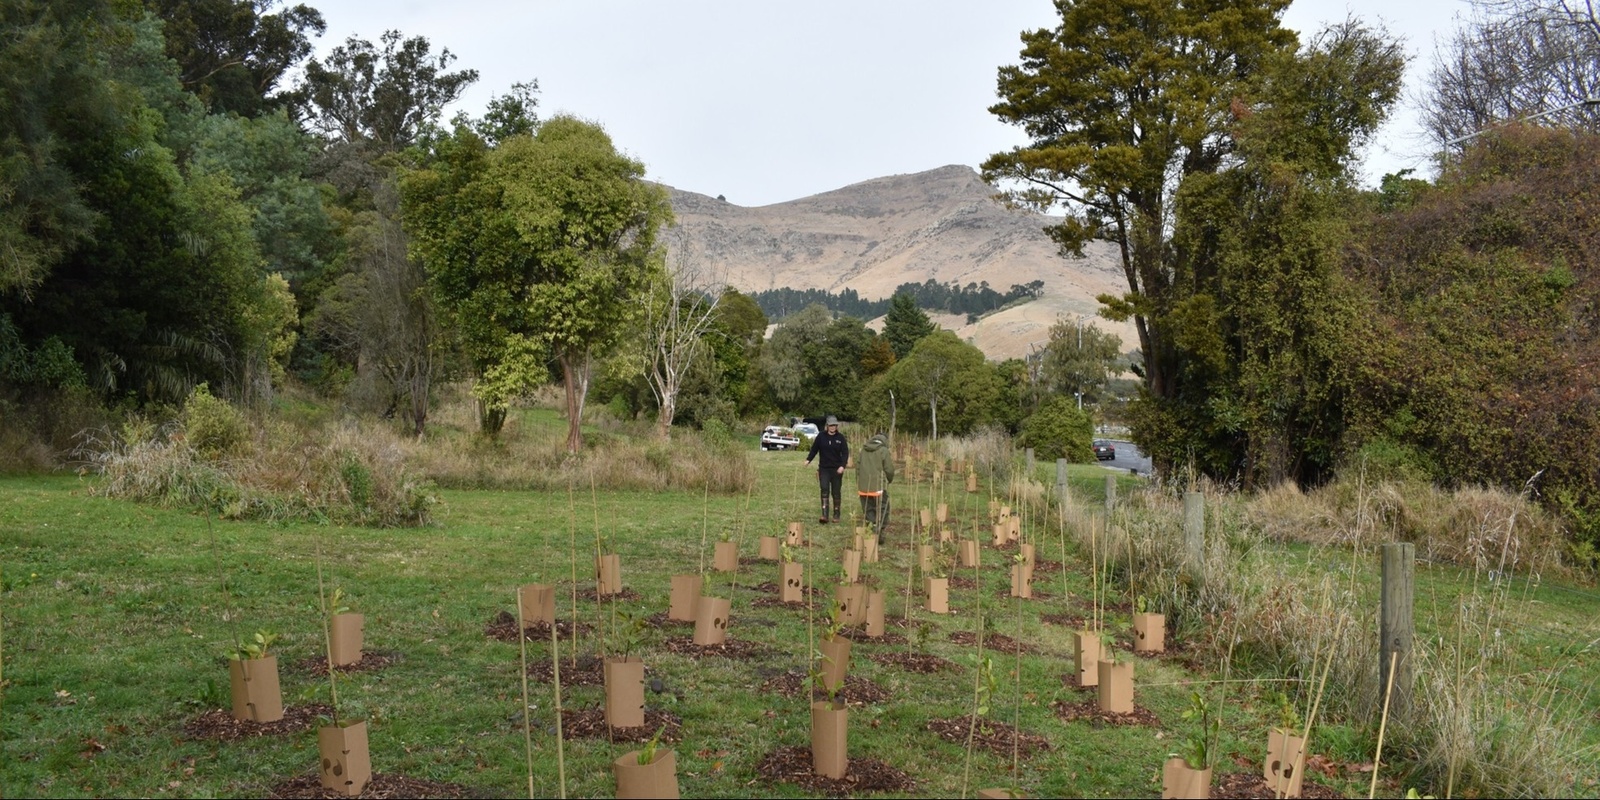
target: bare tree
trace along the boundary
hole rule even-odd
[[[1423,98],[1423,121],[1430,135],[1441,144],[1497,124],[1576,104],[1600,95],[1600,11],[1595,0],[1474,0],[1472,15],[1436,53],[1435,65]],[[1600,131],[1600,110],[1581,106],[1547,119],[1549,123]]]
[[[659,407],[657,425],[660,437],[668,438],[676,411],[677,397],[690,367],[705,345],[705,338],[715,320],[723,285],[712,278],[700,260],[690,255],[681,242],[652,287],[645,308],[645,329],[649,350],[646,377]]]

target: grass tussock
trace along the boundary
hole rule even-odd
[[[1480,570],[1545,572],[1560,569],[1567,539],[1559,520],[1526,495],[1482,487],[1448,489],[1420,482],[1385,482],[1374,485],[1357,478],[1345,478],[1307,493],[1287,483],[1259,494],[1243,505],[1244,520],[1270,541],[1369,548],[1390,541],[1414,543],[1419,559],[1460,565]]]

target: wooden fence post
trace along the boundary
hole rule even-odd
[[[1029,447],[1025,449],[1026,463],[1026,470],[1025,475],[1031,480],[1034,475],[1035,469],[1035,451],[1033,447]]]
[[[1105,476],[1105,508],[1108,520],[1115,509],[1116,503],[1116,479],[1115,475],[1109,474]]]
[[[1203,493],[1196,491],[1185,491],[1183,498],[1183,527],[1188,565],[1191,575],[1198,580],[1203,579],[1205,558],[1204,542],[1205,526],[1205,499]]]
[[[1412,682],[1411,656],[1414,642],[1414,545],[1410,543],[1387,543],[1381,546],[1381,593],[1379,678],[1380,684],[1380,710],[1384,701],[1385,686],[1393,663],[1392,695],[1388,699],[1390,717],[1404,716],[1409,706]]]
[[[1059,504],[1065,507],[1067,499],[1067,471],[1068,459],[1059,457],[1056,461],[1056,475],[1055,482],[1057,499]]]

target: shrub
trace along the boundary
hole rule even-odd
[[[203,383],[194,388],[185,402],[181,418],[181,424],[189,446],[202,458],[213,461],[246,454],[249,449],[251,434],[249,422],[240,411],[224,400],[212,396],[207,385]]]
[[[1087,414],[1076,407],[1073,400],[1057,396],[1048,401],[1023,422],[1020,445],[1034,448],[1037,458],[1047,461],[1066,458],[1074,462],[1089,462],[1094,460],[1092,449],[1093,426]]]

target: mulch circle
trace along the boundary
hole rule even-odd
[[[1030,645],[1023,643],[1003,634],[990,633],[983,636],[983,645],[985,649],[1012,654],[1029,654],[1036,653],[1037,649]],[[949,638],[953,643],[966,646],[975,646],[979,643],[976,634],[970,631],[956,631],[951,634]]]
[[[1084,630],[1088,622],[1087,618],[1077,614],[1065,613],[1053,613],[1051,614],[1042,614],[1040,618],[1042,622],[1061,626],[1076,630]]]
[[[492,793],[460,785],[374,772],[364,790],[356,797],[381,799],[392,798],[434,798],[443,799],[493,797]],[[344,794],[334,792],[323,787],[316,771],[281,782],[268,790],[266,797],[287,800],[298,800],[306,798],[348,798]]]
[[[862,705],[883,703],[889,699],[889,693],[873,681],[848,674],[837,696],[848,705]],[[783,673],[765,682],[762,686],[762,691],[774,691],[786,697],[793,697],[803,692],[807,682],[807,677],[799,672],[790,670]],[[826,692],[819,686],[812,689],[812,701],[826,700]]]
[[[1096,725],[1139,726],[1159,727],[1160,721],[1152,712],[1136,703],[1132,712],[1123,714],[1101,711],[1096,701],[1069,702],[1058,701],[1052,704],[1057,716],[1064,721],[1086,720]]]
[[[569,658],[563,657],[561,661],[560,677],[562,687],[583,686],[604,686],[604,665],[603,660],[593,655],[583,655],[578,658],[575,668]],[[542,658],[529,664],[527,672],[529,678],[539,683],[547,684],[551,682],[555,669],[548,658]]]
[[[795,610],[805,610],[809,607],[805,602],[801,601],[793,602],[782,602],[776,597],[764,596],[753,599],[751,602],[752,608],[781,608]],[[820,605],[813,604],[819,609]]]
[[[757,566],[761,565],[774,564],[779,563],[775,560],[769,559],[765,559],[755,556],[743,556],[738,559],[738,563],[743,566]]]
[[[1063,686],[1073,690],[1085,692],[1098,692],[1098,686],[1086,686],[1081,683],[1079,675],[1075,672],[1063,675],[1061,679]]]
[[[666,712],[646,708],[644,714],[645,724],[641,726],[612,728],[607,724],[603,706],[584,709],[563,709],[562,714],[562,731],[564,736],[570,738],[599,738],[617,742],[640,743],[651,741],[658,730],[662,731],[660,741],[674,743],[682,740],[682,721],[679,716]]]
[[[1062,562],[1054,561],[1043,559],[1035,559],[1034,570],[1036,575],[1046,574],[1045,575],[1059,576],[1062,572],[1063,567]]]
[[[765,657],[770,652],[768,647],[755,642],[728,637],[722,644],[704,646],[696,644],[690,636],[667,638],[663,643],[664,648],[672,653],[694,657],[717,656],[737,660],[753,660]]]
[[[356,663],[334,667],[338,674],[343,674],[373,672],[384,669],[404,659],[403,655],[395,651],[364,651],[361,658]],[[314,675],[327,675],[327,660],[326,656],[319,655],[300,660],[293,665],[292,670],[310,673]]]
[[[485,626],[485,636],[507,643],[517,643],[519,639],[516,617],[509,612],[502,610]],[[550,624],[540,621],[527,626],[523,632],[531,643],[548,642],[551,636]],[[570,640],[574,638],[572,621],[556,620],[555,627],[558,637],[563,640]],[[576,626],[578,634],[586,635],[592,631],[592,625],[579,622]]]
[[[1018,731],[1009,724],[993,720],[980,719],[974,728],[969,717],[930,720],[927,727],[946,741],[965,746],[970,732],[974,746],[987,750],[999,756],[1010,757],[1014,751],[1021,757],[1028,757],[1040,752],[1049,751],[1052,747],[1047,739],[1041,735]]]
[[[996,592],[995,597],[1003,601],[1013,599],[1017,599],[1035,601],[1049,600],[1054,598],[1054,594],[1035,588],[1032,592],[1031,597],[1025,598],[1013,598],[1010,590],[1009,581],[1003,586]]]
[[[854,643],[861,644],[894,645],[904,645],[908,643],[908,639],[904,635],[886,630],[882,635],[876,637],[868,636],[863,629],[857,628],[847,630],[848,636]]]
[[[974,579],[959,575],[949,577],[949,588],[960,590],[974,590],[979,587]]]
[[[838,779],[827,778],[814,772],[810,748],[801,746],[781,747],[766,755],[756,766],[757,775],[766,781],[795,784],[810,793],[833,797],[847,797],[857,794],[883,792],[907,792],[915,788],[915,784],[907,774],[877,759],[865,758],[849,758],[845,777]]]
[[[1279,796],[1267,783],[1264,777],[1258,773],[1227,773],[1214,776],[1209,798],[1275,798]],[[1303,781],[1300,797],[1325,799],[1344,798],[1344,795],[1328,787],[1308,781]]]
[[[669,618],[668,612],[662,611],[651,615],[643,619],[643,623],[652,628],[662,628],[680,626],[695,626],[694,620],[674,620]]]
[[[780,592],[779,584],[769,581],[745,587],[761,593],[776,595]],[[808,593],[814,597],[827,597],[831,600],[831,594],[817,586],[813,585],[808,587],[803,587],[803,592]]]
[[[597,588],[590,588],[578,591],[577,595],[580,599],[592,601],[619,601],[632,602],[642,600],[642,595],[633,589],[625,587],[620,592],[599,597]]]
[[[295,706],[285,706],[282,719],[268,723],[259,723],[235,718],[227,709],[215,709],[203,713],[185,723],[183,727],[184,734],[190,739],[199,740],[234,741],[263,736],[278,736],[303,732],[312,729],[323,718],[332,718],[332,707],[322,702]]]
[[[869,659],[882,665],[897,667],[916,674],[932,674],[948,671],[956,671],[960,669],[956,664],[938,656],[925,653],[911,653],[898,651],[886,653],[875,653],[868,655]]]

